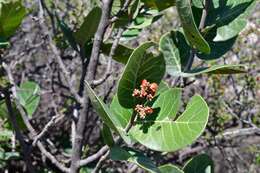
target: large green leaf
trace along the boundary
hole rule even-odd
[[[165,165],[159,167],[159,168],[161,172],[162,173],[185,173],[177,167],[171,164],[167,164]]]
[[[129,122],[131,117],[133,113],[133,109],[129,109],[122,107],[119,103],[117,95],[115,95],[110,105],[110,109],[113,115],[117,117],[118,120],[121,127],[124,128],[126,127]],[[158,100],[163,100],[164,102],[163,98],[165,99],[165,97],[172,97],[172,96],[177,99],[179,99],[180,95],[180,89],[170,89],[168,85],[164,82],[162,81],[160,84],[157,92],[156,95],[158,95],[162,94],[162,98],[160,97],[159,96]],[[164,111],[168,112],[167,115],[171,113],[172,111],[175,116],[175,110],[172,109],[171,104],[164,103],[166,102],[158,103],[160,102],[156,100],[156,103],[157,107],[162,106],[164,110]],[[173,105],[178,107],[179,101],[180,100],[176,100]],[[165,91],[165,95],[164,93]],[[170,95],[167,95],[168,94]],[[163,105],[164,104],[166,105]],[[168,108],[170,109],[167,109]]]
[[[94,37],[94,33],[95,34],[98,27],[99,23],[102,13],[102,12],[101,8],[98,7],[94,7],[84,19],[84,21],[82,25],[80,27],[75,33],[75,38],[78,43],[83,46],[83,45],[93,37]]]
[[[214,173],[214,164],[210,157],[208,155],[204,154],[201,154],[196,156],[186,163],[183,169],[185,173]]]
[[[124,129],[121,124],[120,118],[111,113],[110,109],[108,107],[95,93],[88,83],[85,81],[86,90],[88,94],[89,100],[90,98],[91,102],[97,113],[103,121],[107,126],[115,131],[123,138],[126,143],[131,143],[131,141],[130,137],[126,134],[125,135]]]
[[[141,83],[141,82],[144,78],[150,82],[160,83],[161,80],[165,72],[165,65],[164,58],[161,56],[154,56],[150,53],[146,53],[147,49],[148,49],[156,44],[152,42],[148,42],[141,45],[137,48],[134,50],[127,63],[125,69],[121,78],[119,82],[118,89],[118,98],[119,102],[123,107],[128,108],[133,108],[133,107],[137,102],[136,98],[131,96],[134,90],[134,89],[139,87]]]
[[[113,98],[112,103],[111,101],[110,109],[114,116],[116,116],[118,120],[121,127],[124,128],[126,127],[129,122],[130,119],[133,113],[133,110],[131,109],[127,109],[121,106],[119,103],[117,95],[116,94]]]
[[[210,52],[211,51],[209,46],[205,39],[203,38],[198,29],[194,21],[194,19],[191,7],[190,0],[176,0],[176,5],[179,16],[181,20],[182,28],[183,26],[184,33],[191,46],[196,49],[204,53],[209,54]]]
[[[184,71],[184,67],[186,66],[187,59],[189,58],[189,54],[191,49],[186,42],[186,41],[182,33],[178,31],[173,31],[168,33],[167,33],[163,36],[162,37],[160,41],[160,50],[163,54],[166,62],[166,69],[169,74],[173,76],[177,76],[188,77],[205,73],[212,74],[228,74],[241,73],[245,72],[244,70],[244,66],[242,65],[214,65],[210,67],[201,67],[192,69],[188,71]],[[212,51],[210,55],[197,53],[199,57],[208,58],[216,53],[216,57],[222,56],[219,54],[223,52],[224,52],[225,47],[221,44],[217,44],[224,47],[222,48],[216,49],[219,47],[213,47]],[[227,41],[222,43],[224,44],[229,44]],[[229,47],[226,49],[229,50]]]
[[[17,1],[15,2],[3,3],[1,4],[0,17],[0,36],[3,37],[7,38],[14,34],[14,33],[21,23],[26,14],[26,10],[22,4],[22,2],[21,1]]]
[[[215,26],[217,29],[217,33],[214,39],[215,42],[224,41],[228,40],[234,37],[239,34],[246,25],[247,20],[246,19],[248,15],[249,15],[251,10],[254,6],[256,1],[252,0],[227,0],[225,1],[213,0],[209,8],[209,12],[207,13],[211,14],[207,16],[206,22],[206,26]],[[195,7],[202,9],[203,7],[199,1],[201,0],[194,0],[193,3]]]
[[[206,39],[211,47],[212,47],[211,52],[210,54],[198,53],[197,54],[198,58],[202,59],[203,60],[212,60],[220,58],[224,55],[229,51],[230,51],[232,47],[235,43],[237,37],[234,37],[225,41],[213,41],[212,38],[210,38],[206,36]]]
[[[114,56],[112,58],[117,61],[121,63],[126,64],[129,58],[133,51],[133,49],[121,44],[119,44],[114,53]],[[112,43],[105,43],[104,45],[103,43],[101,50],[102,48],[102,53],[106,54],[104,55],[109,55],[111,47],[112,47]]]
[[[207,123],[209,114],[209,110],[207,105],[203,98],[197,95],[193,96],[188,104],[186,110],[182,114],[182,115],[177,118],[173,119],[168,117],[160,116],[156,112],[161,110],[154,108],[154,113],[150,115],[145,119],[138,119],[135,125],[131,128],[130,133],[132,137],[145,146],[151,149],[159,151],[174,151],[182,148],[193,143],[201,134],[204,130]],[[174,102],[176,100],[172,99],[170,102]]]
[[[176,89],[169,89],[166,91],[160,94],[158,98],[155,101],[152,106],[154,109],[159,108],[160,108],[160,110],[156,118],[157,120],[161,120],[167,118],[167,117],[173,119],[175,118],[178,110],[180,106],[181,96],[181,89],[174,88]]]
[[[17,96],[20,103],[25,109],[29,117],[32,117],[33,113],[35,112],[38,107],[40,100],[40,88],[38,84],[33,82],[30,82],[30,81],[21,84],[17,91]]]
[[[165,59],[166,65],[166,71],[170,74],[174,76],[179,75],[182,71],[185,66],[188,59],[190,55],[190,51],[191,49],[188,44],[187,44],[183,34],[181,32],[177,31],[172,31],[167,33],[161,37],[159,47],[160,45],[160,50],[163,54]]]
[[[142,153],[129,148],[121,148],[117,146],[115,146],[111,148],[110,153],[110,157],[112,160],[116,160],[127,161],[135,164],[147,171],[151,172],[152,173],[160,173],[160,171],[153,163],[150,159],[142,154]]]

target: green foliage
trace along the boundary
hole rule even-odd
[[[114,142],[112,134],[109,127],[105,124],[103,124],[103,127],[101,131],[104,142],[106,144],[110,147],[112,147],[114,144]]]
[[[175,5],[175,0],[142,0],[143,3],[144,1],[145,6],[149,8],[155,8],[159,10],[160,11],[164,10],[170,7]]]
[[[191,46],[192,47],[204,53],[209,54],[211,50],[208,44],[202,36],[199,31],[194,21],[194,17],[193,16],[191,7],[190,0],[176,0],[176,5],[179,16],[181,20],[182,28],[183,26],[184,33]]]
[[[205,38],[209,44],[211,48],[211,53],[207,54],[199,53],[198,57],[202,59],[208,60],[220,58],[222,56],[228,51],[229,51],[235,42],[238,35],[246,25],[246,18],[255,4],[255,0],[228,0],[224,2],[217,0],[213,0],[209,7],[208,12],[211,15],[208,15],[205,22],[206,26],[202,31]],[[194,6],[193,11],[194,14],[199,17],[201,15],[203,7],[200,0],[196,0],[192,2]]]
[[[18,99],[21,105],[23,106],[27,113],[29,117],[32,117],[33,114],[36,110],[39,104],[40,100],[40,88],[38,84],[30,81],[28,82],[22,83],[18,89],[17,94]]]
[[[115,146],[110,149],[110,158],[113,160],[121,160],[130,162],[134,163],[145,170],[150,172],[153,173],[160,173],[160,171],[153,163],[150,159],[142,154],[142,153],[129,148],[121,148],[117,146]]]
[[[23,6],[21,1],[15,1],[17,2],[12,2],[6,3],[0,2],[1,3],[0,19],[0,36],[6,38],[6,39],[13,35],[14,33],[21,23],[23,19],[26,14],[26,10]]]
[[[58,25],[63,33],[64,36],[67,40],[70,45],[74,50],[78,51],[77,43],[74,37],[73,32],[66,23],[58,18],[58,16],[56,16],[57,21]]]
[[[242,65],[215,65],[208,67],[198,67],[193,69],[187,70],[185,70],[186,65],[187,63],[187,59],[189,59],[191,49],[186,42],[184,37],[182,33],[178,31],[172,31],[168,33],[161,37],[160,44],[160,50],[163,54],[166,62],[166,71],[173,76],[177,76],[188,77],[205,73],[212,74],[229,74],[244,73],[244,66]],[[215,52],[215,48],[213,48],[213,52]]]
[[[194,140],[198,138],[204,130],[208,120],[209,112],[207,105],[203,99],[199,96],[193,96],[187,106],[185,111],[178,117],[172,114],[168,114],[168,116],[163,116],[167,113],[162,114],[155,112],[158,111],[164,110],[153,105],[155,113],[148,116],[148,118],[143,120],[139,119],[136,122],[136,124],[130,131],[131,136],[137,140],[140,143],[151,149],[159,151],[175,151],[188,145],[192,144]],[[164,103],[174,103],[175,99],[170,96],[166,96],[168,97],[164,97]],[[173,109],[179,109],[176,105]]]
[[[9,120],[9,112],[8,112],[6,104],[4,100],[0,101],[0,120],[3,121],[2,127],[6,130],[13,130],[13,128],[11,122]],[[17,119],[16,118],[19,127],[21,131],[26,129],[26,127],[21,116],[21,115],[17,109],[14,103],[12,103],[13,112]]]
[[[116,49],[114,53],[114,56],[112,58],[117,61],[121,63],[126,64],[129,58],[133,51],[133,49],[121,44],[119,44]],[[102,48],[102,53],[106,55],[109,55],[111,47],[112,47],[112,43],[105,43],[104,45],[103,43],[101,50]]]
[[[92,38],[93,38],[95,33],[96,33],[101,16],[102,12],[101,8],[97,7],[94,7],[85,18],[83,23],[80,27],[74,34],[74,36],[77,42],[82,46]]]
[[[146,50],[151,47],[156,45],[152,42],[148,42],[141,45],[133,51],[126,65],[125,69],[121,78],[119,82],[118,89],[118,99],[121,105],[126,108],[131,108],[139,101],[134,97],[132,97],[132,92],[133,94],[134,89],[138,87],[143,79],[145,79],[151,82],[160,83],[161,80],[165,72],[165,64],[164,60],[162,56],[154,56],[150,53],[146,53]]]
[[[95,93],[87,82],[85,80],[85,84],[88,95],[91,101],[93,106],[97,112],[97,113],[101,118],[106,125],[110,128],[116,132],[123,138],[126,143],[131,143],[131,141],[129,137],[124,131],[124,130],[121,125],[120,119],[112,114],[110,109],[108,107]]]
[[[210,157],[208,155],[204,154],[201,154],[196,156],[186,163],[183,169],[185,173],[214,173],[214,164]]]
[[[162,173],[185,173],[177,167],[171,164],[167,164],[167,165],[160,166],[159,168],[161,172]]]

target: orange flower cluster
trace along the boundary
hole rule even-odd
[[[142,80],[140,88],[142,89],[138,90],[140,89],[134,89],[132,96],[135,97],[139,98],[143,98],[150,101],[153,99],[158,88],[158,85],[155,83],[150,83],[145,79],[143,80]],[[135,108],[135,111],[139,114],[141,119],[143,119],[148,115],[153,113],[153,109],[151,107],[138,104],[137,104]]]
[[[143,79],[140,87],[141,89],[142,90],[134,89],[132,96],[141,98],[145,98],[150,101],[153,99],[156,92],[158,88],[158,85],[155,83],[151,83],[151,84],[146,80],[144,78],[144,81]]]
[[[139,114],[141,119],[143,119],[147,116],[146,115],[152,114],[153,113],[153,109],[151,107],[147,106],[145,106],[137,104],[135,108],[135,111]]]

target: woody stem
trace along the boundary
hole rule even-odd
[[[136,117],[137,114],[134,112],[136,111],[134,111],[131,116],[131,118],[126,128],[125,127],[125,132],[128,133],[129,132],[131,128],[134,124]]]

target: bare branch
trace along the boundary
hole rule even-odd
[[[57,48],[55,44],[52,39],[51,35],[48,30],[47,26],[46,26],[44,17],[44,13],[41,1],[39,0],[38,0],[39,8],[39,21],[40,25],[44,32],[45,33],[46,33],[48,37],[49,45],[61,69],[62,73],[63,76],[66,81],[67,85],[68,83],[69,89],[70,91],[77,101],[77,102],[82,103],[82,99],[78,94],[75,87],[74,88],[73,83],[71,79],[70,74],[68,70],[62,60],[60,55],[60,51]]]
[[[103,77],[97,80],[94,80],[92,84],[95,86],[97,86],[101,84],[106,81],[107,78],[111,75],[112,61],[112,57],[114,56],[115,52],[116,49],[119,43],[121,37],[124,30],[122,29],[121,28],[118,32],[118,33],[114,41],[113,42],[108,58],[109,60],[106,71]]]
[[[30,134],[30,138],[34,139],[35,136],[37,136],[37,133],[33,127],[30,123],[28,117],[28,116],[22,107],[17,99],[17,87],[14,81],[11,71],[11,69],[5,64],[3,64],[3,66],[7,74],[9,81],[12,85],[12,92],[14,96],[17,109],[18,109],[21,114],[23,121],[28,130],[29,130]],[[67,168],[56,159],[52,154],[47,151],[42,143],[41,143],[39,139],[37,142],[37,146],[40,150],[42,154],[43,154],[58,168],[62,171],[66,173],[69,172],[69,169]]]

